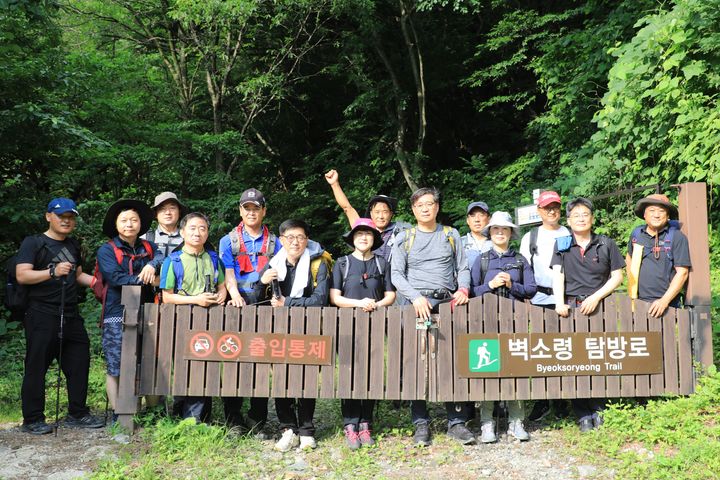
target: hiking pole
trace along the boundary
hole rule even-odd
[[[54,433],[56,438],[57,436],[59,421],[59,407],[60,401],[59,397],[60,393],[61,371],[62,353],[63,344],[64,322],[65,297],[66,289],[67,275],[62,277],[61,294],[60,317],[60,323],[58,336],[59,338],[59,349],[57,361],[58,365],[58,369],[56,387],[56,404]]]

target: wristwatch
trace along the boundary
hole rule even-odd
[[[55,265],[56,264],[52,263],[50,264],[49,265],[49,272],[50,276],[52,279],[56,279],[55,270]]]

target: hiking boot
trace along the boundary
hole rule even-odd
[[[460,423],[454,425],[448,429],[447,435],[452,438],[464,445],[469,445],[475,443],[475,438],[473,434],[464,424]]]
[[[518,440],[522,441],[526,441],[530,439],[530,436],[524,428],[522,420],[514,420],[509,423],[508,428],[507,434],[513,437]]]
[[[421,423],[416,425],[416,426],[413,438],[415,446],[429,446],[431,443],[431,435],[428,423]]]
[[[300,450],[305,450],[314,449],[318,446],[317,445],[316,441],[313,436],[305,436],[301,435],[299,438],[299,446]]]
[[[344,433],[347,445],[350,450],[356,450],[360,448],[361,444],[358,433],[356,430],[355,425],[349,424],[344,427]]]
[[[497,436],[495,432],[495,421],[484,421],[481,426],[481,436],[480,441],[483,443],[493,443],[497,441]]]
[[[375,442],[371,435],[371,431],[368,422],[361,422],[359,425],[359,431],[358,435],[361,445],[366,446],[371,446],[375,444]]]
[[[53,428],[44,421],[38,421],[31,423],[23,423],[21,427],[21,431],[32,434],[36,435],[40,435],[49,434],[53,432]]]
[[[550,405],[549,401],[545,400],[539,400],[541,401],[536,401],[530,414],[527,420],[535,422],[539,421],[546,417],[551,411]]]
[[[79,418],[69,415],[67,415],[64,421],[64,425],[69,428],[87,428],[91,429],[102,428],[105,424],[104,420],[94,416],[88,413]]]
[[[287,452],[299,445],[299,440],[298,436],[294,433],[292,429],[286,429],[283,433],[280,439],[276,443],[274,447],[277,450],[281,452]]]
[[[582,419],[578,422],[578,423],[581,434],[582,433],[588,432],[594,429],[594,426],[592,417],[587,417]]]
[[[594,428],[597,428],[601,426],[604,422],[603,418],[599,412],[597,412],[593,414],[592,419]]]

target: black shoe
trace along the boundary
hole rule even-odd
[[[37,435],[51,434],[54,429],[44,421],[40,421],[27,424],[22,424],[21,431],[32,434]]]
[[[453,438],[459,442],[464,445],[469,445],[475,443],[475,438],[473,434],[464,424],[460,423],[453,426],[449,428],[447,433],[449,437]]]
[[[104,426],[104,421],[97,417],[93,416],[89,414],[86,414],[81,417],[76,417],[69,415],[65,418],[64,425],[69,428],[86,428],[93,429],[100,428]]]
[[[416,446],[429,446],[431,443],[431,436],[429,426],[427,423],[421,423],[416,425],[415,433],[414,434],[413,439]]]
[[[533,409],[527,419],[534,422],[541,420],[547,416],[550,412],[550,403],[546,400],[540,400],[535,402]]]
[[[590,431],[594,429],[593,419],[590,417],[586,417],[588,418],[581,419],[579,422],[579,428],[581,433],[585,433]]]
[[[604,422],[603,418],[600,413],[597,412],[593,414],[592,419],[594,427],[597,428],[601,426]]]

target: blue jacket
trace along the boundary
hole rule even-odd
[[[511,287],[509,292],[511,297],[520,300],[529,299],[534,296],[537,290],[532,269],[527,261],[523,256],[516,253],[513,249],[509,249],[501,256],[492,248],[487,254],[489,259],[487,273],[485,271],[484,282],[481,282],[481,275],[482,255],[478,256],[471,269],[471,288],[472,296],[480,296],[486,293],[498,293],[497,289],[490,289],[489,282],[499,273],[504,271],[510,274],[511,280]]]
[[[149,255],[137,259],[133,263],[133,275],[129,274],[130,255],[140,255],[146,252],[141,239],[137,240],[134,248],[116,236],[111,241],[125,253],[121,265],[117,262],[113,248],[106,242],[98,249],[97,256],[98,267],[108,287],[105,305],[104,318],[119,317],[123,316],[123,307],[120,302],[122,285],[141,285],[138,275],[144,266],[151,262]],[[153,249],[153,254],[157,253],[157,247],[154,243],[150,243]]]

